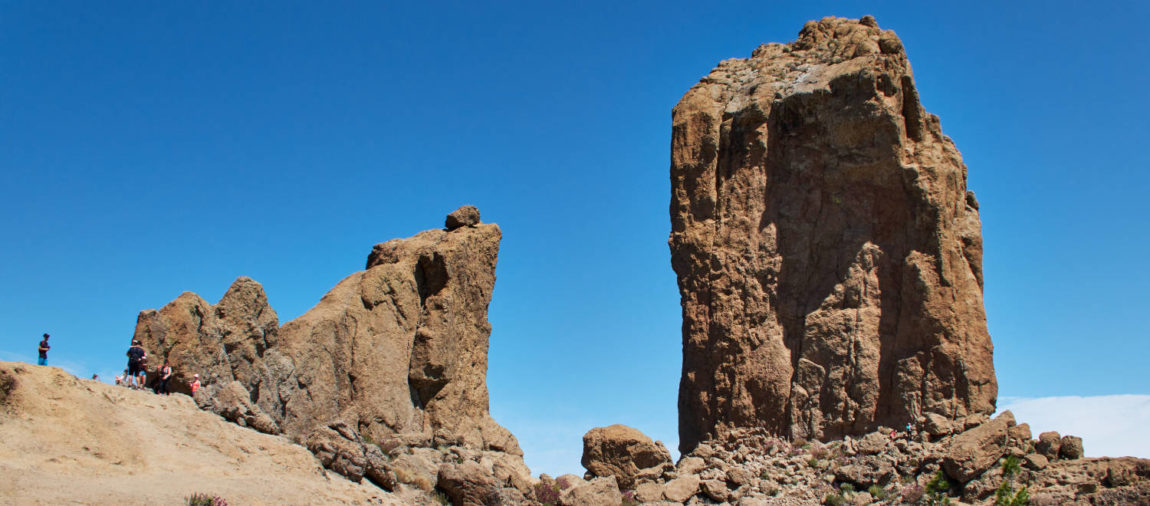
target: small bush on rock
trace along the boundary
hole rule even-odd
[[[848,503],[845,497],[839,494],[827,494],[824,498],[822,504],[825,506],[842,506]]]
[[[558,503],[562,486],[561,482],[556,482],[550,485],[541,482],[534,485],[535,500],[544,505],[554,505]]]
[[[194,493],[186,498],[186,506],[227,506],[226,500],[219,496],[203,493]]]

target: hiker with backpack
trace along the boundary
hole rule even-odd
[[[143,388],[144,384],[144,369],[147,352],[143,349],[139,340],[133,340],[132,345],[127,352],[128,364],[129,383],[132,388]]]

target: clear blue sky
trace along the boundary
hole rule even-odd
[[[534,472],[579,472],[580,435],[593,426],[624,422],[676,446],[676,398],[681,356],[678,294],[666,244],[668,232],[670,110],[686,90],[723,58],[747,57],[759,43],[791,41],[807,19],[870,14],[903,37],[923,101],[963,152],[981,206],[985,243],[986,299],[1002,397],[1150,393],[1147,270],[1150,174],[1147,7],[1096,2],[902,3],[862,9],[859,3],[542,2],[521,4],[352,2],[35,2],[0,1],[0,360],[32,360],[40,333],[53,334],[51,362],[83,375],[118,371],[139,310],[160,307],[187,289],[215,303],[234,278],[243,274],[262,282],[283,323],[303,313],[342,277],[362,267],[372,244],[440,226],[447,211],[472,203],[505,231],[493,304],[489,382],[494,416],[519,436]]]

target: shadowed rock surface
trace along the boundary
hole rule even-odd
[[[869,19],[827,18],[807,23],[794,43],[760,45],[749,59],[725,60],[687,93],[673,110],[670,248],[682,298],[684,359],[679,398],[680,449],[688,453],[696,444],[738,428],[758,428],[789,438],[828,439],[873,431],[877,426],[937,425],[939,434],[958,431],[994,412],[997,388],[982,298],[982,243],[977,201],[967,189],[966,167],[952,141],[941,132],[939,119],[921,109],[907,57],[897,36]]]

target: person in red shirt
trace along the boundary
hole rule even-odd
[[[192,383],[190,385],[191,391],[193,396],[200,387],[201,386],[199,378],[199,374],[194,374]]]

